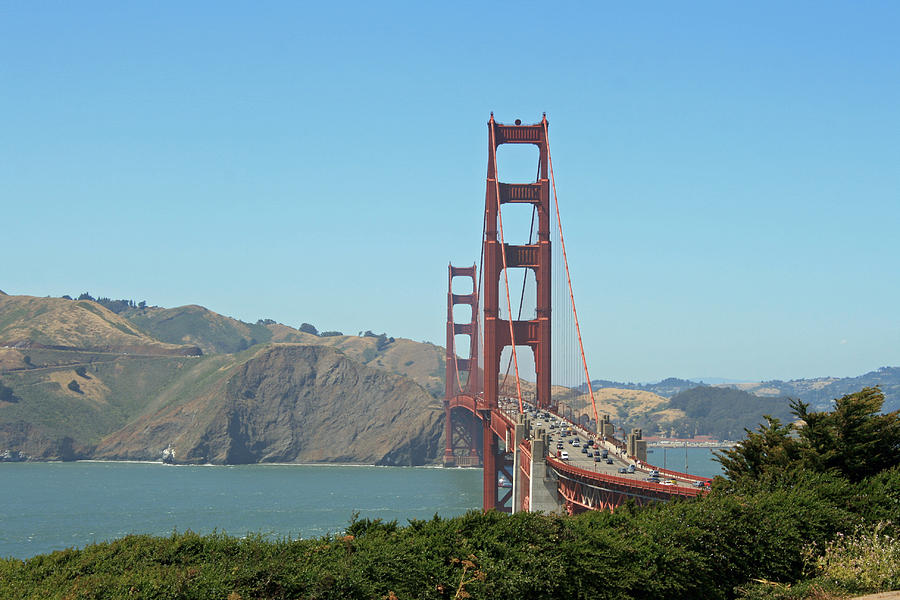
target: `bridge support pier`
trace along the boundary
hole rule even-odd
[[[484,510],[490,510],[498,508],[498,481],[499,471],[497,463],[497,458],[499,447],[498,442],[491,428],[491,423],[490,412],[482,417],[483,429],[483,502]]]
[[[547,466],[546,460],[547,450],[544,437],[532,441],[530,489],[530,503],[529,510],[533,512],[539,511],[547,513],[561,513],[562,503],[560,499],[556,479],[551,476],[551,471]]]
[[[526,417],[519,413],[517,423],[514,430],[513,451],[513,478],[512,512],[516,513],[524,510],[524,504],[529,484],[522,471],[523,454],[521,450],[521,443],[524,439],[527,426]]]

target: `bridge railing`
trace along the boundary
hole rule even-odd
[[[624,478],[590,471],[573,466],[552,457],[548,457],[547,462],[555,469],[565,474],[577,476],[590,481],[603,482],[620,486],[666,494],[672,496],[695,497],[705,492],[698,488],[685,488],[672,485],[641,481],[629,478]]]
[[[680,472],[655,466],[646,462],[642,462],[642,469],[658,470],[661,474],[665,474],[677,478],[694,481],[708,481],[712,479],[711,477],[707,477]]]

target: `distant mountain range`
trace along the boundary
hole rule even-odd
[[[817,410],[826,410],[830,408],[834,399],[867,387],[879,386],[885,395],[884,411],[888,412],[900,409],[900,367],[883,367],[856,377],[839,378],[829,377],[784,381],[776,380],[761,382],[727,383],[715,383],[668,378],[656,383],[625,383],[606,380],[592,380],[592,388],[615,388],[648,391],[669,399],[682,392],[701,386],[720,388],[729,388],[744,391],[759,397],[776,397],[797,398],[809,403]]]

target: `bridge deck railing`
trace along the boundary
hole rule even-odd
[[[701,489],[688,488],[651,482],[637,481],[633,479],[593,472],[570,465],[565,462],[548,456],[547,462],[555,469],[563,473],[580,477],[586,480],[609,483],[619,486],[651,491],[674,496],[695,497],[704,493]]]

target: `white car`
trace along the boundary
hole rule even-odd
[[[568,461],[569,459],[569,455],[567,451],[561,451],[559,456],[560,460],[563,460]]]

